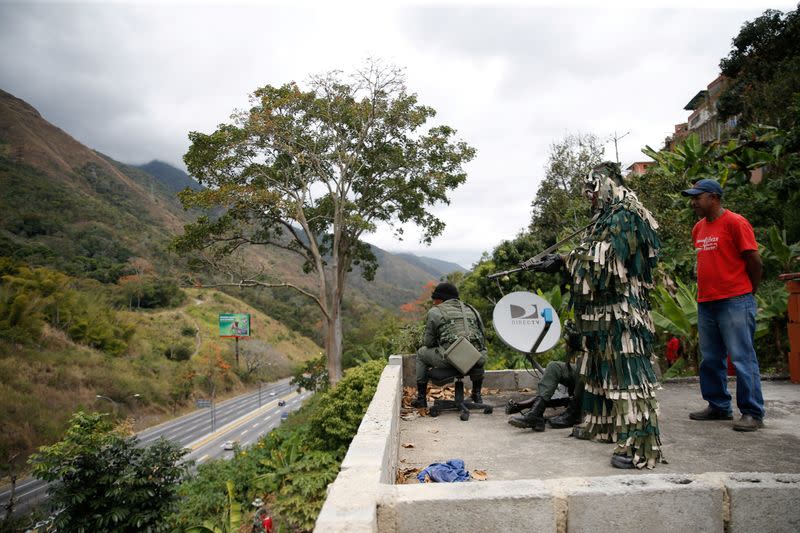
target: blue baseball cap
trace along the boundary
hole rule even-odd
[[[721,186],[717,181],[710,179],[701,179],[694,184],[692,188],[684,190],[680,193],[684,196],[696,196],[706,192],[719,195],[721,197],[723,194],[723,190]]]

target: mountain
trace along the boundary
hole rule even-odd
[[[46,121],[34,107],[10,94],[0,90],[0,211],[0,256],[12,256],[34,265],[51,266],[74,276],[92,278],[110,284],[125,274],[133,258],[143,258],[151,262],[160,273],[173,276],[186,269],[181,260],[168,252],[169,241],[197,214],[184,211],[175,193],[187,186],[197,188],[198,184],[184,172],[158,160],[138,166],[124,164],[84,146],[64,131]],[[373,247],[380,264],[374,283],[361,279],[357,268],[350,274],[348,298],[359,304],[394,308],[417,297],[425,284],[452,270],[452,264],[406,254],[402,257]],[[246,259],[253,268],[307,287],[314,286],[313,276],[303,276],[299,258],[283,250],[248,250]]]
[[[438,278],[440,278],[454,272],[466,273],[468,270],[458,264],[434,258],[416,255],[409,253],[395,253],[394,255]]]
[[[202,189],[201,185],[185,172],[162,161],[154,160],[146,164],[137,167],[157,178],[171,191],[175,193],[182,191],[187,187],[196,190]]]
[[[115,161],[81,144],[65,132],[46,121],[32,106],[4,91],[0,91],[0,191],[0,256],[11,256],[34,265],[49,265],[74,276],[93,278],[103,282],[114,282],[122,275],[129,260],[136,257],[146,258],[162,271],[174,270],[175,261],[166,254],[167,243],[190,220],[173,193],[150,174]]]

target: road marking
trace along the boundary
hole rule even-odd
[[[245,429],[241,431],[240,435],[245,435],[249,430],[247,429]]]
[[[257,428],[260,424],[258,423],[256,423],[252,425],[251,428]]]
[[[203,461],[209,457],[209,456],[210,455],[206,454],[197,460],[198,463],[202,463]]]
[[[252,420],[259,416],[269,409],[275,406],[274,403],[280,398],[275,398],[275,400],[269,402],[261,407],[254,410],[250,413],[239,418],[227,424],[213,433],[207,435],[188,446],[193,451],[205,445],[215,439],[228,432],[230,432]]]

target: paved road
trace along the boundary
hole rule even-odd
[[[262,435],[281,423],[281,413],[297,410],[311,393],[305,391],[299,394],[287,379],[263,385],[260,391],[251,392],[216,404],[213,413],[213,433],[212,428],[212,412],[210,408],[196,410],[186,415],[147,429],[137,434],[141,446],[147,445],[162,437],[173,441],[191,450],[186,459],[201,464],[215,458],[230,458],[234,452],[222,449],[226,441],[238,441],[240,446],[245,447],[251,445]],[[17,512],[26,512],[46,499],[47,483],[30,477],[18,482],[15,493]],[[0,510],[8,503],[10,487],[4,487],[0,495]],[[285,402],[286,406],[278,406],[279,401]]]

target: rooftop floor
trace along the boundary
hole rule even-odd
[[[578,440],[570,437],[571,429],[554,430],[548,426],[545,432],[519,429],[508,425],[504,407],[509,398],[526,398],[533,394],[513,391],[484,390],[484,401],[496,407],[490,416],[474,410],[468,421],[461,421],[457,412],[444,412],[437,418],[426,416],[400,420],[398,469],[423,468],[434,462],[443,462],[456,458],[463,459],[468,471],[483,470],[490,481],[604,476],[626,474],[700,474],[708,472],[755,472],[800,473],[800,386],[786,381],[766,381],[762,383],[766,409],[765,428],[749,433],[732,431],[730,421],[692,421],[687,417],[690,412],[704,408],[706,404],[701,398],[698,383],[669,382],[656,394],[660,404],[659,420],[664,452],[669,464],[658,464],[654,470],[616,470],[609,463],[614,444]],[[735,382],[729,382],[729,390],[735,395]],[[548,410],[546,417],[556,414],[558,410]]]

